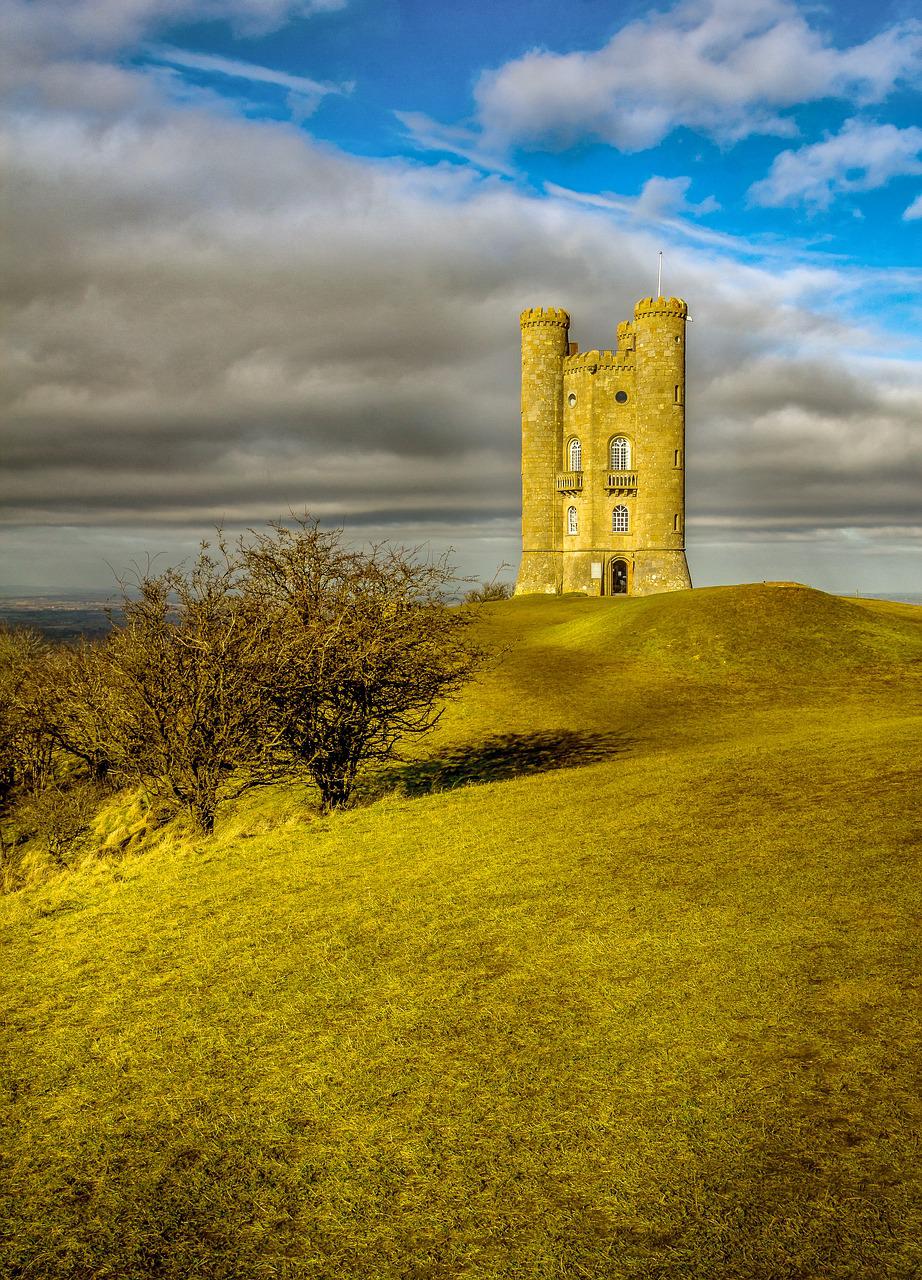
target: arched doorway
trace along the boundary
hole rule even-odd
[[[628,594],[628,563],[622,559],[615,559],[610,562],[610,591],[612,595]]]

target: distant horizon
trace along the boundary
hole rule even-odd
[[[42,600],[54,603],[105,602],[121,597],[118,591],[111,592],[107,595],[103,588],[71,590],[67,588],[51,588],[33,591],[22,588],[0,586],[0,600]],[[826,591],[807,582],[798,582],[795,584],[828,594],[848,598],[867,598],[888,600],[911,603],[922,602],[922,590],[918,591],[895,589],[891,591],[877,592],[861,590],[857,592],[841,591]],[[692,589],[711,589],[715,588],[776,583],[789,580],[779,579],[760,579],[756,580],[742,580],[737,583],[697,583]],[[513,575],[500,580],[513,584]]]

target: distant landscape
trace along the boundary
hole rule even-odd
[[[28,594],[0,590],[0,620],[12,626],[33,628],[50,639],[61,641],[71,641],[81,637],[92,639],[102,637],[110,630],[113,618],[117,621],[121,615],[118,607],[120,598],[117,594],[103,590],[92,591]],[[861,598],[885,600],[910,604],[922,604],[922,592],[905,591],[885,593],[861,593]]]
[[[110,615],[118,617],[119,596],[111,592],[97,591],[45,594],[31,594],[3,591],[0,595],[0,620],[12,626],[33,628],[51,639],[65,641],[80,637],[97,638],[106,634],[111,626]]]

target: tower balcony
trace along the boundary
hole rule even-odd
[[[582,490],[583,484],[583,475],[582,471],[569,471],[556,474],[556,487],[558,492],[577,492]]]
[[[608,472],[606,486],[609,491],[620,492],[632,492],[637,490],[637,473],[632,471],[620,471],[616,472]]]

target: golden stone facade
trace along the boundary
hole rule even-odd
[[[645,298],[635,305],[633,321],[618,324],[617,349],[582,352],[568,339],[570,316],[558,308],[533,308],[522,312],[522,558],[515,594],[581,592],[590,595],[641,595],[691,588],[685,553],[685,339],[687,304],[679,298]]]

